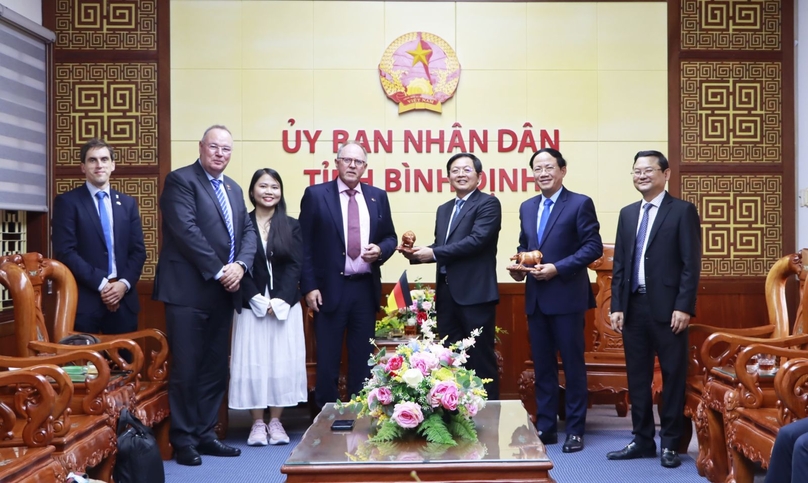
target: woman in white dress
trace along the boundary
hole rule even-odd
[[[283,408],[295,406],[307,400],[304,329],[299,286],[302,256],[300,251],[302,243],[300,227],[297,220],[287,216],[281,176],[274,170],[266,168],[259,170],[253,175],[248,192],[249,198],[256,209],[250,214],[255,231],[260,240],[252,269],[244,277],[241,282],[245,309],[237,316],[233,329],[229,406],[233,409],[249,409],[254,422],[247,445],[287,444],[289,439],[280,421]],[[264,422],[263,413],[268,406],[270,411],[269,426]]]

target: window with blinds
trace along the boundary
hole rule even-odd
[[[48,78],[50,47],[56,36],[52,32],[0,4],[0,209],[43,212],[48,210],[48,187],[47,172],[48,150]]]

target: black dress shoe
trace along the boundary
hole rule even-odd
[[[655,446],[643,447],[640,446],[634,442],[632,442],[620,450],[607,453],[607,459],[612,460],[626,460],[640,458],[648,458],[656,456],[656,450]]]
[[[580,451],[584,449],[584,445],[582,436],[568,434],[565,442],[562,447],[562,452],[567,453],[571,453]]]
[[[202,464],[202,461],[199,452],[191,445],[177,449],[176,454],[176,460],[178,464],[188,466],[197,466]]]
[[[681,465],[681,462],[679,456],[675,450],[665,448],[662,450],[661,457],[661,466],[668,468],[675,468]]]
[[[539,437],[543,444],[545,445],[558,444],[558,437],[557,432],[545,432],[539,431]]]
[[[227,445],[218,440],[217,438],[209,442],[200,444],[196,447],[200,454],[215,456],[233,457],[241,455],[241,450]]]

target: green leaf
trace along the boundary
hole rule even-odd
[[[390,442],[402,436],[404,431],[403,428],[400,427],[391,420],[387,420],[382,425],[378,427],[376,435],[368,439],[374,443],[385,442]]]
[[[425,437],[429,442],[453,446],[457,444],[451,433],[447,427],[443,419],[441,414],[433,413],[422,422],[417,429],[418,433]]]
[[[459,414],[452,414],[449,429],[454,436],[471,441],[477,441],[478,438],[476,428],[473,422]]]

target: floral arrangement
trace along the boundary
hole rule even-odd
[[[467,360],[466,351],[474,345],[476,337],[481,333],[479,328],[472,332],[471,336],[447,347],[440,341],[435,340],[433,319],[427,318],[421,325],[422,337],[399,345],[393,355],[388,356],[384,347],[368,360],[372,367],[371,376],[358,396],[354,396],[346,406],[358,413],[358,417],[368,415],[375,419],[377,433],[368,440],[375,443],[391,442],[410,433],[420,434],[429,442],[452,446],[457,445],[457,439],[477,442],[477,433],[472,418],[485,406],[487,394],[482,384],[491,380],[478,378],[474,371],[466,369],[463,365]]]
[[[455,460],[479,460],[484,458],[488,453],[487,445],[479,441],[459,440],[455,446],[426,442],[420,445],[415,445],[393,441],[381,442],[375,442],[370,440],[360,441],[354,451],[346,454],[351,461],[399,461],[422,462],[449,458]]]
[[[426,320],[430,320],[434,322],[436,319],[435,292],[431,287],[423,286],[416,279],[416,288],[410,291],[410,296],[413,302],[409,307],[397,308],[383,307],[386,315],[381,319],[376,322],[375,335],[378,338],[383,338],[390,337],[391,332],[395,334],[404,332],[406,326],[413,326],[417,327],[416,333],[419,332],[421,327]]]

